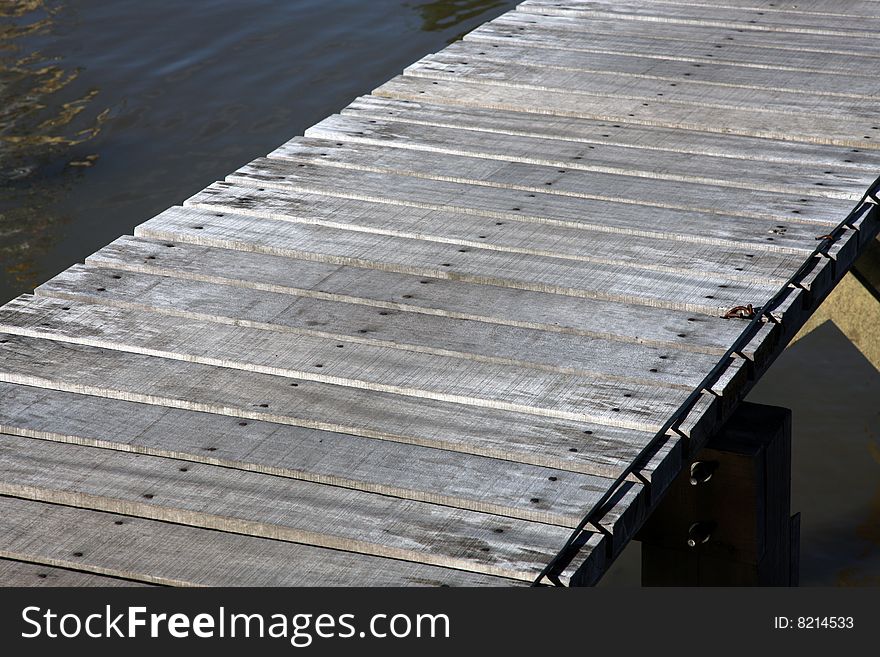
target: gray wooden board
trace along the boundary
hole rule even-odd
[[[840,73],[852,76],[871,77],[872,58],[880,57],[880,51],[863,48],[849,52],[823,52],[821,57],[805,58],[805,50],[789,48],[784,40],[774,44],[759,40],[750,46],[737,44],[738,33],[734,30],[729,31],[702,29],[697,33],[693,27],[670,31],[668,24],[662,31],[627,22],[545,16],[520,12],[508,12],[465,35],[464,40],[483,43],[512,44],[534,48],[551,48],[568,51],[653,57],[657,60],[717,64],[752,69],[799,71],[818,73]],[[807,49],[811,43],[805,41],[802,46]]]
[[[670,59],[642,57],[636,49],[625,55],[519,45],[508,39],[501,43],[488,44],[471,40],[455,43],[435,55],[429,55],[413,66],[419,68],[422,62],[441,65],[443,70],[467,70],[471,62],[482,64],[492,62],[506,66],[533,66],[555,71],[588,73],[575,79],[584,80],[583,91],[608,93],[618,89],[623,93],[643,94],[658,89],[667,97],[669,82],[677,83],[672,98],[682,101],[690,91],[709,102],[729,102],[733,94],[742,94],[741,100],[760,108],[764,99],[775,99],[799,112],[807,102],[811,111],[836,113],[850,102],[858,102],[875,97],[880,93],[880,83],[873,77],[846,74],[842,72],[824,73],[732,66],[717,62],[683,62]],[[556,38],[548,37],[546,42],[553,43]]]
[[[4,473],[0,486],[0,493],[23,498],[273,539],[460,569],[509,578],[531,580],[570,534],[565,528],[263,474],[177,460],[11,436],[0,436],[0,457]]]
[[[370,234],[367,240],[375,240],[378,235],[437,243],[438,248],[458,252],[517,254],[585,263],[590,263],[701,277],[708,276],[775,287],[786,281],[793,264],[803,260],[814,249],[816,233],[828,231],[828,227],[770,220],[752,222],[751,232],[732,218],[723,223],[709,217],[708,235],[697,233],[701,228],[699,215],[689,222],[682,216],[682,230],[692,231],[701,239],[714,243],[683,244],[681,240],[656,238],[543,224],[528,219],[498,222],[497,218],[386,204],[271,188],[256,188],[236,183],[220,183],[212,185],[187,200],[186,208],[289,222]],[[645,213],[634,212],[631,220],[635,226]],[[622,230],[626,230],[626,215],[620,219]]]
[[[618,43],[625,43],[628,38],[643,36],[667,40],[714,44],[727,41],[726,45],[747,46],[764,50],[784,50],[814,53],[848,55],[865,59],[876,57],[880,49],[870,35],[853,34],[845,36],[792,31],[783,33],[752,28],[751,24],[721,26],[699,21],[690,23],[664,22],[661,29],[654,20],[643,20],[635,14],[625,18],[597,13],[578,16],[573,12],[538,11],[535,5],[521,4],[518,11],[508,12],[487,24],[502,22],[540,25],[548,30],[561,29],[599,34],[618,37]]]
[[[784,114],[751,109],[710,107],[698,103],[688,104],[657,103],[646,100],[583,95],[560,89],[532,88],[519,87],[461,77],[417,77],[408,75],[396,77],[376,89],[373,94],[387,98],[456,105],[557,116],[691,130],[811,143],[843,146],[859,149],[880,147],[880,132],[873,130],[876,123],[869,119],[853,119],[847,124],[838,117],[813,116],[806,114]]]
[[[744,8],[727,8],[713,4],[690,4],[684,5],[633,1],[625,2],[602,0],[562,2],[558,0],[527,0],[518,6],[518,11],[588,18],[592,17],[609,18],[657,23],[670,23],[682,25],[703,25],[741,29],[750,31],[806,34],[861,38],[872,38],[880,29],[880,21],[877,17],[842,14],[762,11]]]
[[[663,21],[642,20],[637,16],[622,17],[596,13],[586,16],[570,9],[556,12],[553,8],[521,3],[517,11],[509,12],[504,16],[518,16],[524,19],[532,19],[541,24],[557,26],[566,20],[573,30],[585,30],[618,37],[622,43],[628,38],[649,35],[667,39],[703,43],[734,42],[726,44],[761,49],[798,51],[810,53],[836,54],[867,58],[876,57],[880,49],[873,35],[852,34],[845,36],[792,31],[784,33],[753,28],[753,24],[717,25],[710,21],[682,23]]]
[[[766,229],[766,221],[785,217],[787,221],[840,223],[839,217],[846,215],[871,181],[863,179],[860,191],[845,192],[837,198],[810,198],[805,201],[802,194],[753,190],[746,194],[740,189],[690,181],[675,181],[632,176],[628,174],[585,171],[565,167],[489,159],[475,156],[435,152],[428,155],[410,150],[327,139],[297,137],[272,152],[268,157],[289,159],[296,162],[382,173],[390,173],[504,189],[534,192],[550,202],[554,195],[619,204],[618,214],[628,214],[630,222],[639,224],[637,213],[644,208],[666,208],[707,214],[704,220],[710,223],[728,220],[747,234],[760,232],[757,224],[737,220],[745,217],[766,220],[761,227]],[[800,209],[800,214],[792,216],[791,209]],[[687,232],[684,216],[682,232]]]
[[[672,5],[715,7],[747,9],[783,14],[796,13],[813,13],[824,15],[846,16],[855,18],[862,17],[880,17],[880,5],[874,0],[799,0],[795,3],[780,3],[767,0],[722,0],[717,3],[710,3],[705,0],[696,3],[683,0],[640,0],[649,4]]]
[[[343,115],[424,126],[436,126],[487,133],[483,138],[487,142],[504,134],[558,140],[569,143],[573,149],[581,144],[610,146],[647,151],[709,156],[747,161],[741,167],[761,167],[765,163],[783,164],[802,169],[805,176],[816,170],[831,176],[841,167],[861,170],[868,178],[880,165],[880,151],[781,141],[754,137],[693,131],[654,126],[646,127],[623,121],[617,122],[557,116],[474,106],[438,104],[413,100],[398,100],[376,96],[361,96],[341,111]],[[424,81],[398,77],[398,83],[424,85]]]
[[[606,478],[466,454],[254,420],[243,421],[238,418],[0,382],[0,433],[163,457],[297,479],[562,526],[577,526],[592,495],[604,493],[610,483]],[[670,442],[640,472],[650,479],[667,477],[664,455],[676,446]],[[615,468],[609,463],[601,470],[614,479],[629,462],[621,460]],[[535,508],[534,497],[545,501],[544,508]],[[204,450],[208,443],[214,450]]]
[[[652,440],[654,433],[592,422],[578,422],[367,391],[315,382],[299,382],[283,377],[36,338],[3,334],[0,338],[0,381],[235,417],[258,420],[450,450],[585,473],[595,472],[595,462],[616,468],[623,459],[621,453],[630,459]],[[213,444],[200,441],[200,449],[212,453]]]
[[[508,53],[508,61],[492,61],[476,55],[480,45],[464,44],[456,50],[473,50],[471,54],[464,55],[446,51],[427,56],[405,69],[405,75],[434,79],[465,80],[531,91],[563,91],[582,104],[601,106],[609,101],[639,101],[640,113],[645,116],[679,113],[686,117],[696,107],[708,110],[738,110],[744,118],[751,112],[762,115],[764,121],[780,123],[793,119],[803,121],[810,119],[817,125],[836,125],[853,133],[869,134],[876,125],[876,117],[872,109],[874,100],[869,96],[831,96],[818,93],[814,96],[789,91],[724,85],[692,81],[683,75],[674,81],[615,72],[607,73],[551,67],[529,63],[532,59],[521,60],[513,53]],[[619,61],[615,67],[626,69]],[[503,54],[501,48],[490,50]],[[840,89],[844,89],[846,83],[842,80]]]
[[[24,295],[0,308],[0,328],[5,332],[204,364],[222,368],[280,376],[299,384],[318,383],[328,392],[328,402],[333,390],[354,388],[368,401],[370,391],[481,408],[488,408],[579,422],[594,421],[647,431],[658,428],[685,398],[686,390],[623,382],[447,357],[305,335],[208,322],[135,309]],[[336,411],[327,419],[331,421],[345,412]]]
[[[210,530],[140,518],[0,496],[0,556],[62,568],[69,568],[156,584],[190,586],[504,586],[516,585],[517,581],[433,566]]]
[[[802,163],[767,162],[626,146],[585,144],[561,139],[516,135],[440,125],[417,124],[380,118],[369,119],[357,114],[331,115],[307,130],[305,136],[335,141],[408,149],[417,151],[456,154],[497,160],[521,162],[570,170],[641,176],[651,181],[664,180],[701,183],[733,188],[798,194],[802,196],[824,196],[857,199],[872,180],[870,171],[844,164],[833,169],[805,167]]]
[[[833,199],[791,198],[792,206],[783,204],[761,216],[752,216],[763,223],[747,222],[731,208],[726,222],[722,213],[710,214],[616,199],[610,200],[574,199],[545,192],[515,193],[511,190],[395,174],[326,167],[308,163],[289,163],[276,158],[261,158],[228,175],[227,181],[249,186],[295,191],[466,214],[516,221],[685,242],[727,244],[745,241],[746,230],[735,226],[750,226],[761,235],[760,242],[766,250],[779,250],[773,237],[768,237],[766,230],[780,223],[803,222],[826,229],[839,223],[838,213],[847,214],[853,203]],[[394,194],[382,190],[382,182],[393,184]],[[735,193],[723,188],[708,188],[719,193]],[[650,225],[642,216],[650,212]],[[697,228],[708,235],[693,234]],[[254,203],[253,198],[240,204]],[[342,185],[361,186],[354,189]]]
[[[230,286],[114,269],[98,269],[76,265],[36,289],[37,295],[138,309],[206,321],[424,353],[568,374],[577,374],[690,389],[698,385],[707,371],[717,362],[717,356],[678,351],[652,346],[562,334],[447,317],[378,309],[364,305],[289,295],[253,289],[244,297]],[[648,372],[645,363],[663,366],[663,372]]]
[[[219,213],[189,208],[172,208],[136,228],[135,235],[164,240],[173,245],[176,241],[313,260],[329,263],[455,280],[494,286],[621,302],[697,312],[712,316],[722,316],[730,307],[751,303],[758,306],[772,296],[774,285],[736,281],[717,275],[700,276],[632,269],[624,266],[579,262],[563,259],[471,248],[462,249],[455,245],[366,233],[229,213]]]
[[[155,274],[190,281],[201,281],[233,286],[245,297],[255,290],[356,304],[372,308],[431,315],[594,338],[667,347],[682,351],[722,355],[742,329],[740,322],[716,321],[711,330],[694,330],[694,325],[711,319],[682,311],[654,309],[647,307],[490,286],[301,260],[250,251],[203,246],[177,241],[169,249],[168,242],[125,236],[86,258],[89,266]],[[358,328],[358,332],[378,330],[376,321]],[[480,304],[474,305],[474,298],[480,298]]]
[[[105,576],[69,569],[6,559],[0,559],[0,587],[114,587],[149,586],[140,582]]]

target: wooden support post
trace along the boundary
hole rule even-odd
[[[851,271],[853,275],[877,301],[880,301],[880,238],[873,240],[856,262]]]
[[[644,586],[797,586],[799,518],[790,516],[790,442],[791,412],[787,409],[743,402],[721,431],[689,462],[657,508],[646,522],[637,538],[642,541],[642,582]]]

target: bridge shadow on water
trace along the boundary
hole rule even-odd
[[[828,321],[801,339],[782,354],[748,397],[749,401],[791,408],[793,413],[792,458],[792,512],[801,512],[801,556],[800,585],[805,586],[880,586],[880,374],[832,322]],[[625,550],[601,584],[608,586],[638,586],[640,581],[640,546],[634,542]]]

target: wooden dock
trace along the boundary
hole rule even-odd
[[[307,131],[149,221],[0,311],[0,584],[345,585],[506,585],[531,583],[594,584],[642,524],[685,463],[720,428],[755,382],[880,231],[880,212],[863,195],[880,172],[880,1],[801,0],[795,5],[742,0],[696,5],[678,0],[579,1],[527,0]]]

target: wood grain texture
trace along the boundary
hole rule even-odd
[[[48,340],[4,334],[0,338],[2,357],[0,381],[188,410],[207,412],[247,420],[251,419],[455,451],[592,474],[595,462],[614,467],[647,445],[653,433],[593,422],[577,422],[439,402],[311,382],[291,386],[288,378]],[[199,450],[213,452],[214,445],[200,439]]]
[[[468,214],[385,204],[270,188],[255,188],[235,183],[215,183],[188,200],[186,207],[226,214],[272,219],[461,247],[457,252],[517,254],[567,260],[566,266],[590,267],[582,262],[603,265],[624,265],[628,268],[689,275],[698,278],[708,275],[769,286],[784,282],[791,265],[811,253],[815,243],[816,226],[776,219],[756,222],[751,231],[734,219],[718,224],[718,217],[682,216],[682,238],[704,240],[694,245],[672,237],[662,239],[536,223],[527,217],[501,221],[493,217],[476,218]],[[623,214],[617,223],[641,230],[641,211]],[[596,214],[596,221],[608,215]],[[215,224],[223,218],[211,217]]]
[[[403,100],[377,96],[361,96],[341,111],[342,115],[423,126],[436,126],[488,133],[482,141],[487,142],[499,139],[498,135],[512,135],[559,140],[577,148],[579,144],[610,146],[647,151],[700,155],[746,161],[742,168],[761,167],[761,163],[790,164],[804,176],[821,174],[833,177],[829,179],[819,178],[811,181],[832,183],[839,166],[860,170],[865,179],[871,179],[871,173],[880,167],[880,151],[763,139],[758,137],[684,130],[659,126],[643,126],[629,121],[630,117],[609,121],[531,113],[523,111],[480,107],[476,104],[430,102],[426,99]],[[398,78],[400,84],[425,84],[417,80]]]
[[[569,584],[594,584],[640,526],[683,464],[718,428],[880,229],[876,211],[837,227],[880,165],[876,116],[879,2],[810,0],[797,7],[756,0],[687,3],[683,0],[529,0],[516,10],[418,63],[343,111],[138,228],[0,312],[0,582],[9,563],[24,563],[11,576],[28,579],[34,568],[157,584],[503,584],[528,582],[549,562],[587,510],[612,491],[561,577]],[[804,262],[808,266],[768,322],[752,327],[742,318],[724,319],[731,307],[765,305]],[[812,256],[818,237],[834,229],[822,256]],[[666,426],[692,392],[683,419]],[[724,355],[745,328],[744,344]]]
[[[682,4],[651,2],[613,2],[609,0],[574,0],[567,2],[556,0],[527,0],[516,7],[519,11],[588,18],[593,17],[610,18],[655,23],[723,27],[759,32],[792,33],[808,35],[825,35],[853,38],[872,38],[880,27],[880,19],[875,15],[860,15],[851,10],[840,13],[813,13],[793,11],[762,11],[755,8],[728,7],[724,5],[706,4]]]
[[[242,249],[210,247],[178,241],[171,242],[132,237],[122,237],[87,258],[89,266],[155,274],[179,279],[231,285],[247,296],[254,290],[355,304],[370,308],[470,320],[494,325],[515,327],[637,344],[662,346],[688,352],[722,355],[739,329],[736,322],[716,321],[710,331],[694,329],[709,318],[686,312],[647,307],[475,284],[432,277],[424,277],[289,258]],[[358,333],[382,330],[375,318],[371,323],[358,327]]]
[[[585,171],[549,165],[503,161],[446,153],[433,153],[429,157],[411,150],[340,142],[334,139],[300,138],[288,142],[270,154],[269,158],[282,158],[302,163],[381,173],[403,174],[414,177],[456,182],[485,187],[532,192],[548,199],[555,195],[587,200],[608,201],[619,205],[619,210],[633,210],[661,208],[706,213],[705,223],[732,222],[747,235],[760,234],[760,228],[740,218],[796,220],[802,222],[830,222],[847,213],[862,193],[841,193],[838,198],[810,198],[804,201],[799,194],[753,190],[746,196],[738,189],[691,181],[650,180],[629,174]],[[682,218],[682,232],[687,232],[685,219]],[[799,215],[792,215],[791,209],[800,209]],[[590,204],[584,203],[586,213],[590,211]],[[470,194],[481,194],[482,190],[477,189]]]
[[[647,126],[679,129],[839,146],[859,149],[880,147],[880,141],[868,108],[864,118],[852,118],[846,126],[839,117],[827,117],[793,113],[785,114],[783,122],[778,113],[735,107],[715,107],[692,104],[653,103],[648,97],[632,99],[574,94],[536,82],[530,87],[524,82],[517,86],[502,84],[483,79],[445,76],[421,77],[408,75],[396,77],[374,90],[374,94],[387,98],[511,111],[527,112],[533,114],[626,123]],[[540,72],[534,71],[536,81],[543,76]]]
[[[479,129],[476,124],[458,127],[446,124],[455,121],[451,115],[446,123],[438,111],[434,125],[411,123],[381,116],[381,110],[374,112],[372,120],[357,110],[343,115],[332,115],[308,129],[305,136],[321,139],[432,152],[466,155],[494,160],[544,165],[574,171],[586,171],[644,177],[650,181],[663,180],[709,184],[716,186],[797,194],[801,196],[839,197],[856,200],[871,181],[869,171],[845,163],[830,170],[813,169],[793,162],[761,162],[734,157],[685,153],[641,147],[637,144],[625,146],[574,143],[565,139],[507,134]]]
[[[538,370],[524,372],[521,368],[452,358],[305,335],[295,335],[103,305],[23,295],[0,308],[0,328],[5,332],[210,365],[217,367],[284,377],[300,385],[311,383],[464,405],[581,422],[596,421],[623,427],[651,431],[687,396],[684,391]]]
[[[837,53],[832,46],[815,35],[799,40],[788,40],[792,35],[786,35],[786,40],[771,42],[765,39],[751,39],[736,30],[687,26],[681,27],[666,25],[662,31],[625,21],[590,20],[516,12],[508,12],[465,35],[464,40],[499,45],[505,44],[535,48],[549,48],[574,52],[609,54],[654,58],[666,62],[685,62],[715,64],[749,69],[755,68],[779,71],[798,71],[810,73],[833,73],[868,77],[872,60],[880,55],[867,40],[861,40],[858,51],[841,47]],[[806,58],[804,52],[819,52],[821,48],[822,57]],[[739,45],[739,40],[747,40],[748,44]]]
[[[875,0],[807,0],[800,0],[796,3],[775,3],[768,0],[723,0],[717,4],[705,2],[693,3],[682,0],[647,0],[649,4],[689,6],[700,5],[708,7],[718,6],[728,9],[745,9],[784,14],[811,14],[845,16],[852,18],[880,18],[880,7]]]
[[[0,383],[0,433],[175,459],[290,478],[562,526],[575,526],[582,516],[584,504],[608,487],[606,478],[448,451],[249,419],[245,422],[240,418],[5,383]],[[641,474],[649,479],[666,478],[668,465],[662,457],[676,446],[669,443],[647,462]],[[622,467],[605,466],[605,475],[616,477]],[[530,500],[543,500],[540,507]]]
[[[863,76],[742,68],[714,63],[698,64],[638,57],[546,49],[500,44],[495,47],[468,41],[454,44],[441,52],[427,56],[406,69],[407,74],[444,73],[506,81],[514,85],[539,83],[551,88],[557,84],[591,95],[620,95],[624,97],[648,97],[653,102],[704,102],[709,105],[741,107],[786,113],[802,113],[808,101],[810,110],[823,115],[861,116],[866,103],[880,91],[876,82]],[[536,71],[544,76],[532,76]],[[502,68],[506,75],[497,74]]]
[[[110,588],[119,587],[141,587],[149,585],[137,581],[99,575],[81,571],[7,559],[0,559],[0,587],[106,587]]]
[[[867,58],[875,57],[880,49],[871,37],[854,34],[845,36],[791,31],[780,34],[770,30],[752,29],[753,23],[725,25],[710,21],[692,21],[688,22],[645,20],[631,14],[626,18],[596,13],[590,16],[578,16],[572,3],[564,7],[553,8],[521,3],[517,11],[509,12],[505,15],[547,25],[557,25],[566,20],[574,31],[588,31],[617,36],[622,41],[634,36],[653,35],[672,40],[714,44],[725,41],[730,45],[776,51],[781,50],[809,53],[836,54]],[[662,29],[658,29],[657,22],[663,22]]]
[[[121,452],[3,435],[0,439],[0,457],[5,475],[0,485],[2,494],[39,501],[128,515],[246,535],[460,569],[528,581],[556,551],[569,532],[564,528],[290,479],[145,455],[136,458]]]
[[[0,557],[155,584],[179,586],[345,586],[357,582],[364,586],[517,586],[517,581],[404,561],[369,556],[134,517],[0,496]]]
[[[760,305],[772,295],[773,284],[731,281],[727,277],[706,275],[697,277],[671,273],[631,269],[623,266],[576,262],[564,259],[501,252],[395,237],[225,213],[219,218],[216,213],[186,208],[173,208],[135,228],[136,235],[162,240],[167,243],[184,242],[322,262],[515,289],[697,312],[717,317],[733,306],[748,303]]]
[[[457,164],[475,171],[468,182],[426,179],[386,168],[377,175],[367,169],[360,170],[338,166],[331,168],[302,161],[292,164],[279,159],[275,157],[256,160],[227,176],[227,181],[283,189],[292,186],[302,191],[403,205],[571,227],[700,243],[719,235],[718,240],[731,240],[735,225],[743,224],[743,232],[756,225],[741,219],[748,218],[770,222],[795,221],[824,226],[836,225],[852,206],[852,200],[805,198],[755,192],[755,196],[765,198],[765,210],[750,210],[745,199],[741,211],[724,202],[738,192],[721,187],[657,181],[657,197],[649,201],[646,193],[640,197],[638,191],[649,183],[640,178],[587,173],[512,163],[500,164],[482,159],[438,154],[431,158],[440,172],[454,170]],[[391,151],[372,166],[377,167],[384,161],[398,161],[397,166],[403,169],[419,166],[408,151]],[[496,175],[503,180],[505,168],[530,180],[528,184],[478,182],[481,176]],[[314,150],[315,156],[328,164],[333,164],[333,142],[325,142]],[[650,213],[657,227],[652,229],[637,218],[639,212]],[[591,180],[608,194],[591,193],[580,183]],[[710,234],[705,239],[693,234],[688,228],[696,223]],[[662,196],[663,187],[678,189],[677,202]],[[290,144],[281,151],[288,158],[294,154],[296,146]],[[382,179],[393,185],[393,194],[379,184]],[[562,188],[562,192],[545,191],[555,185]],[[345,151],[341,149],[336,160],[344,161]],[[634,190],[630,197],[623,191],[628,185]],[[363,146],[361,152],[369,152],[369,147]],[[444,159],[452,164],[444,167]]]
[[[115,269],[97,269],[75,266],[39,287],[37,295],[110,305],[238,326],[349,342],[545,371],[691,389],[702,379],[701,372],[715,364],[716,356],[596,338],[588,340],[583,337],[433,315],[382,310],[358,304],[287,295],[255,289],[244,299],[228,286]],[[663,364],[663,371],[652,372],[645,370],[644,363]]]

